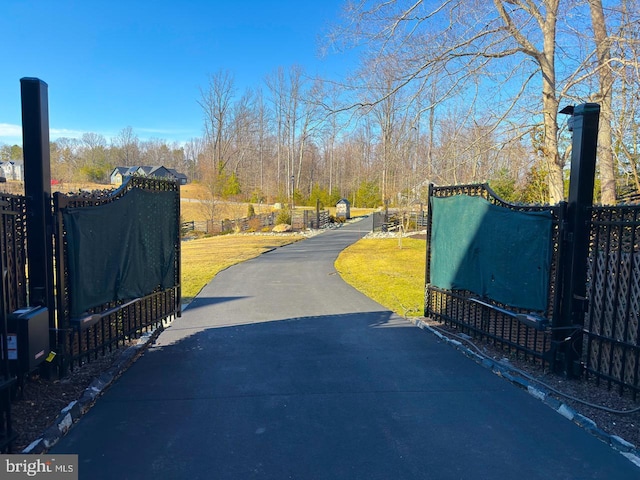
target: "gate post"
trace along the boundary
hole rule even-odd
[[[600,105],[593,103],[585,103],[572,108],[568,107],[561,112],[572,115],[569,121],[569,128],[573,131],[569,193],[567,208],[567,222],[564,236],[565,254],[561,265],[562,273],[560,316],[554,324],[553,339],[557,347],[554,370],[561,369],[568,377],[581,374],[582,338],[582,329],[587,306],[586,289],[590,233],[589,210],[593,204],[593,198]]]
[[[46,83],[36,78],[21,78],[23,140],[27,231],[29,304],[33,306],[40,305],[48,308],[50,329],[55,329],[55,321],[53,253],[53,219],[51,199],[50,150],[49,139],[48,88]],[[51,349],[55,348],[55,334],[51,334]]]

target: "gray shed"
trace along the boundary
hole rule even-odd
[[[337,202],[336,207],[336,217],[339,218],[350,219],[350,203],[347,199],[343,198]]]

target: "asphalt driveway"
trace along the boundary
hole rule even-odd
[[[144,355],[103,395],[92,410],[52,449],[53,453],[78,453],[81,479],[332,479],[636,479],[640,478],[640,469],[617,452],[521,390],[346,285],[332,266],[339,252],[368,232],[372,222],[366,220],[281,248],[221,272]]]

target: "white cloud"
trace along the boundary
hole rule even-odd
[[[50,139],[55,140],[59,138],[81,138],[83,134],[88,132],[75,130],[50,128]]]
[[[0,123],[0,143],[18,144],[22,144],[22,125],[17,125],[5,123]],[[68,138],[73,138],[80,139],[85,132],[77,130],[67,129],[50,128],[50,140],[53,141],[63,137]]]
[[[176,141],[179,143],[185,143],[184,138],[188,137],[193,138],[198,137],[198,134],[185,129],[172,129],[134,128],[134,133],[140,134],[140,139],[144,141],[157,138],[171,142]],[[22,144],[22,126],[8,123],[0,123],[0,144]],[[81,139],[83,134],[87,133],[87,131],[61,128],[50,128],[50,140],[55,141],[61,138],[66,138]],[[108,142],[116,135],[111,132],[97,132],[104,136]]]
[[[22,137],[22,125],[16,125],[4,123],[0,123],[0,137]]]

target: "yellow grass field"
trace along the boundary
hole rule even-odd
[[[209,206],[204,203],[191,199],[182,198],[180,206],[181,210],[180,214],[182,221],[203,221],[207,220],[209,214]],[[243,203],[227,202],[217,201],[215,207],[215,218],[220,220],[227,219],[234,219],[246,217],[249,203]],[[257,214],[273,212],[273,207],[269,205],[260,205],[254,204],[254,212]]]
[[[362,239],[341,252],[335,263],[336,269],[343,279],[355,288],[387,308],[402,316],[423,316],[426,258],[426,240],[403,238],[401,248],[399,248],[398,239]]]

